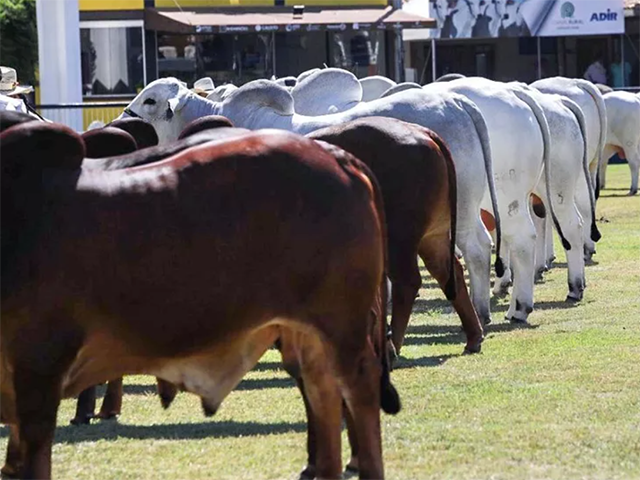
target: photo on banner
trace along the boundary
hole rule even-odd
[[[547,36],[566,36],[620,34],[624,32],[624,0],[403,0],[403,9],[410,12],[426,15],[436,20],[437,28],[432,31],[431,37],[440,39],[453,38],[481,38]]]

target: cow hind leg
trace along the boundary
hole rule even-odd
[[[108,382],[107,388],[100,412],[98,413],[97,418],[104,419],[112,419],[121,414],[121,409],[123,393],[123,377]]]
[[[391,321],[392,341],[394,348],[398,355],[402,347],[408,324],[417,293],[421,284],[421,279],[416,258],[417,256],[417,247],[408,248],[404,245],[395,245],[389,249],[389,262],[390,276],[392,284],[392,317]]]
[[[630,155],[627,157],[631,173],[631,185],[629,195],[636,195],[638,191],[638,186],[640,170],[640,150],[634,155]]]
[[[534,262],[535,252],[535,228],[523,198],[519,204],[523,206],[517,214],[512,216],[503,226],[509,247],[509,251],[513,276],[513,290],[507,317],[511,321],[515,323],[526,323],[528,316],[533,309]]]
[[[586,221],[591,222],[592,216],[588,190],[586,182],[584,178],[580,178],[577,183],[575,193],[575,202],[582,218]],[[595,241],[591,238],[591,228],[583,228],[583,255],[586,262],[590,262],[596,251]]]
[[[313,435],[315,451],[315,459],[310,455],[310,462],[315,462],[315,474],[317,478],[328,479],[341,478],[341,438],[342,401],[338,385],[326,360],[326,348],[318,337],[309,336],[304,337],[300,350],[301,354],[300,371],[303,384],[303,395],[308,403],[309,422],[313,424],[309,428]]]
[[[509,288],[512,284],[512,273],[509,252],[509,245],[507,239],[504,237],[502,244],[502,253],[501,251],[502,262],[504,266],[504,272],[502,276],[496,276],[493,288],[493,295],[497,297],[503,297],[507,296],[509,292]]]
[[[345,401],[353,422],[351,427],[354,431],[357,447],[357,465],[361,479],[384,479],[380,424],[380,384],[381,372],[380,361],[375,354],[371,345],[367,344],[355,360],[352,356],[348,355],[349,349],[341,350],[339,354],[338,368]]]
[[[11,478],[23,478],[22,474],[23,460],[20,447],[19,428],[17,424],[11,424],[10,427],[5,464],[0,471],[4,479],[6,477]]]
[[[470,291],[472,301],[478,316],[482,322],[486,325],[491,322],[490,308],[490,282],[491,260],[491,240],[479,216],[475,221],[474,228],[470,230],[459,228],[456,237],[457,244],[462,252],[469,275]],[[459,216],[458,226],[465,223],[460,221],[460,212]]]
[[[532,216],[536,232],[535,263],[535,276],[534,280],[537,282],[542,281],[544,272],[548,270],[548,267],[546,262],[547,258],[546,249],[547,244],[546,237],[546,219],[537,217],[536,214]]]
[[[456,285],[456,295],[452,303],[460,318],[467,340],[464,353],[480,353],[483,336],[483,329],[477,314],[469,297],[462,268],[457,258],[453,257],[453,273],[451,269],[450,241],[448,236],[425,237],[420,244],[419,253],[427,269],[438,282],[444,292],[451,275],[455,275]]]

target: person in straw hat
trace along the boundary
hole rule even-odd
[[[26,94],[33,92],[33,87],[29,86],[20,86],[17,77],[17,73],[15,69],[4,66],[0,66],[0,110],[5,110],[16,111],[34,116],[45,121],[30,104],[27,99]]]

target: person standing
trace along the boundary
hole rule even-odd
[[[47,121],[29,104],[26,94],[33,92],[33,87],[29,86],[20,86],[17,77],[17,73],[15,69],[4,66],[0,66],[0,110],[16,111],[31,115],[41,120]]]
[[[606,69],[603,64],[602,56],[599,52],[594,58],[594,61],[589,65],[584,74],[584,78],[590,81],[595,84],[599,83],[602,84],[607,85],[607,73]]]

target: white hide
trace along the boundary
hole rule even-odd
[[[382,94],[392,87],[396,85],[396,82],[386,77],[377,75],[363,78],[359,80],[362,87],[362,102],[368,102],[380,98]]]
[[[238,88],[238,87],[233,84],[229,83],[230,84],[225,84],[214,88],[214,89],[206,98],[212,101],[221,101],[229,95]]]
[[[590,184],[585,134],[586,124],[583,113],[576,103],[562,96],[542,93],[523,84],[509,83],[510,88],[525,89],[538,103],[544,112],[550,129],[548,191],[544,182],[539,182],[534,191],[547,205],[551,202],[564,236],[573,248],[565,250],[568,267],[569,300],[581,300],[585,284],[585,277],[583,247],[583,230],[587,230],[596,242],[600,238],[595,225],[595,201],[593,189]],[[552,252],[547,253],[548,243],[547,235],[551,235],[550,222],[536,219],[534,215],[537,230],[536,247],[536,269],[538,273],[547,269],[547,261]],[[579,205],[579,199],[576,194],[580,184],[589,187],[590,200],[587,205]],[[550,211],[547,207],[547,217]]]
[[[499,213],[501,218],[504,244],[509,253],[503,253],[512,266],[513,274],[513,291],[507,318],[524,323],[533,307],[533,287],[536,231],[529,210],[529,194],[534,191],[542,175],[545,157],[549,151],[549,130],[544,114],[537,103],[529,97],[525,102],[526,93],[509,87],[505,84],[478,77],[473,77],[444,82],[432,83],[422,88],[434,92],[453,91],[466,96],[479,107],[485,118],[489,132]]]
[[[329,113],[338,113],[352,108],[361,101],[363,92],[362,87],[356,76],[346,70],[335,68],[318,70],[306,76],[294,86],[291,92],[294,102],[295,113],[311,116],[323,115]]]
[[[607,129],[607,115],[603,97],[595,85],[583,79],[573,79],[562,77],[553,77],[532,82],[531,86],[544,93],[556,94],[564,96],[575,102],[581,109],[585,117],[587,132],[587,154],[592,184],[595,188],[598,165],[602,161]],[[584,230],[585,257],[589,260],[595,251],[595,244],[588,233],[588,228]],[[579,205],[586,205],[589,201],[589,192],[586,186],[579,185],[577,194],[579,198]]]
[[[480,203],[489,185],[492,190],[493,181],[490,150],[485,122],[474,104],[462,96],[449,92],[433,94],[422,89],[407,90],[391,96],[369,102],[362,102],[353,108],[341,113],[312,117],[295,114],[291,95],[283,88],[267,80],[257,80],[244,85],[220,103],[214,103],[200,97],[193,96],[179,114],[191,120],[198,115],[216,114],[226,116],[238,127],[253,129],[274,128],[305,134],[318,129],[369,116],[384,116],[422,125],[437,132],[448,145],[456,166],[457,180],[457,243],[464,255],[470,277],[472,300],[480,318],[486,321],[490,318],[490,284],[491,240],[480,218]],[[137,113],[143,112],[138,108],[148,96],[156,97],[169,91],[153,82],[142,91],[130,106]],[[165,134],[160,141],[165,143],[175,140],[180,133],[184,120],[179,120],[173,132]],[[150,119],[152,124],[164,122],[162,118]],[[491,182],[487,183],[487,171]]]
[[[615,153],[621,150],[628,162],[631,172],[631,180],[630,195],[635,195],[638,190],[638,181],[640,166],[640,95],[621,91],[604,94],[604,101],[606,106],[608,123],[605,151],[602,164],[600,166],[600,187],[604,187],[606,176],[606,169],[609,158]]]

